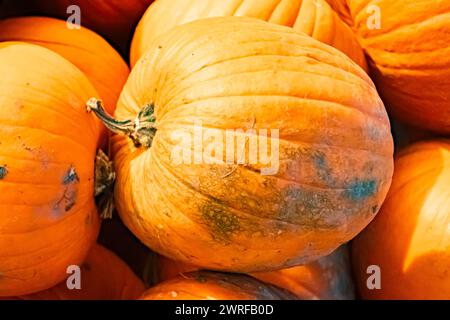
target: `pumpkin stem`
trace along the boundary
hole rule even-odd
[[[99,119],[103,122],[105,126],[113,132],[120,135],[125,135],[129,137],[137,148],[143,147],[147,148],[151,147],[152,142],[156,132],[156,119],[154,115],[154,104],[147,104],[139,113],[135,119],[131,119],[120,121],[109,115],[104,108],[101,100],[92,97],[87,103],[87,110],[94,112]]]
[[[104,150],[99,149],[96,156],[95,167],[95,180],[94,184],[95,196],[98,209],[99,209],[101,218],[106,219],[111,219],[113,214],[114,206],[114,201],[113,197],[114,189],[114,184],[116,176],[113,166],[113,163],[103,151]]]

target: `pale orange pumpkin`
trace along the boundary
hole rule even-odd
[[[303,266],[299,266],[270,272],[255,273],[249,274],[253,277],[262,281],[287,290],[296,295],[297,298],[302,300],[321,299],[343,300],[354,299],[354,288],[350,270],[348,250],[347,246],[343,246],[330,255]],[[165,281],[186,273],[198,270],[197,267],[183,264],[166,258],[159,255],[155,264],[156,282]]]
[[[40,46],[16,42],[2,42],[0,46],[0,163],[0,296],[11,296],[27,294],[50,288],[65,279],[67,266],[81,264],[97,236],[99,228],[99,218],[94,200],[94,163],[102,126],[100,122],[85,111],[85,100],[97,93],[90,82],[79,69],[57,54]]]
[[[130,56],[132,65],[134,65],[150,46],[152,41],[158,36],[163,34],[178,25],[204,18],[228,16],[236,16],[256,18],[270,22],[291,27],[296,31],[303,32],[322,42],[341,50],[362,67],[367,68],[364,54],[351,29],[342,21],[325,0],[230,0],[226,1],[220,0],[158,0],[152,4],[146,12],[138,25],[133,39]]]
[[[106,108],[110,112],[114,111],[121,90],[129,74],[129,70],[127,65],[116,51],[102,38],[93,32],[83,27],[79,29],[68,29],[66,21],[43,17],[25,17],[21,18],[13,18],[0,21],[0,41],[21,41],[43,46],[59,54],[68,60],[81,70],[90,80],[104,101]]]
[[[352,255],[356,279],[362,299],[450,299],[450,156],[450,140],[434,140],[415,144],[405,149],[398,154],[395,164],[395,171],[392,186],[387,198],[379,214],[366,230],[353,241]],[[370,286],[377,286],[377,278],[381,280],[381,288],[374,289]]]
[[[65,281],[50,289],[44,291],[29,295],[17,297],[12,299],[31,300],[130,300],[139,298],[145,290],[143,283],[130,269],[123,261],[110,251],[99,245],[94,245],[87,258],[80,267],[80,275],[81,289],[75,289],[69,290],[66,281]]]
[[[389,188],[393,167],[393,144],[387,114],[372,82],[366,73],[341,52],[290,28],[250,18],[227,17],[201,20],[178,27],[159,39],[134,68],[121,95],[116,112],[117,121],[107,116],[98,101],[92,99],[88,105],[114,131],[121,134],[111,138],[117,174],[115,195],[117,208],[123,221],[140,240],[157,252],[170,258],[209,269],[244,272],[269,271],[307,263],[328,254],[357,235],[375,216]],[[261,150],[258,162],[247,157],[229,162],[223,152],[211,150],[221,139],[206,140],[200,152],[179,136],[196,139],[199,123],[222,137],[230,129],[242,129],[234,133],[245,140],[245,131],[266,132],[276,149],[268,152],[269,166],[264,160]],[[249,156],[249,141],[232,151],[244,149]],[[180,149],[187,153],[180,159]],[[273,130],[278,130],[278,136],[272,135]],[[200,163],[192,158],[201,156]]]
[[[380,93],[389,111],[397,118],[414,126],[440,133],[450,134],[450,45],[450,0],[424,0],[420,1],[412,0],[348,0],[354,23],[354,28],[363,47],[370,58],[369,63],[376,83]]]
[[[197,271],[199,272],[188,273],[178,277],[159,284],[145,292],[141,298],[143,300],[295,300],[296,298],[293,294],[280,288],[261,282],[249,276],[234,274],[227,274],[205,271]]]

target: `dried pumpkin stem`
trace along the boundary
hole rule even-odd
[[[103,151],[100,148],[97,153],[95,165],[95,184],[94,182],[96,203],[100,213],[101,218],[106,219],[112,218],[114,207],[114,186],[116,175],[114,168],[113,163]]]
[[[156,132],[156,119],[154,115],[154,104],[147,104],[138,114],[135,119],[131,119],[119,121],[107,113],[103,106],[103,104],[101,100],[92,97],[87,103],[87,110],[95,113],[97,117],[101,120],[108,129],[117,134],[128,136],[137,148],[143,147],[147,148],[151,147],[152,142]]]

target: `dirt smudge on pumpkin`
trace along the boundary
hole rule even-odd
[[[335,181],[333,177],[332,176],[332,172],[330,168],[327,163],[326,156],[323,152],[319,151],[315,151],[312,155],[312,159],[315,166],[316,167],[319,178],[325,182],[330,186],[334,185]]]
[[[357,180],[351,183],[347,189],[346,188],[345,195],[346,197],[353,201],[359,201],[364,200],[372,196],[376,193],[377,189],[377,183],[374,179],[370,179],[368,180]]]
[[[205,205],[201,208],[201,216],[202,220],[206,223],[209,228],[211,232],[211,236],[217,241],[227,244],[229,243],[233,234],[240,229],[239,218],[235,215],[231,213],[225,205],[217,202],[210,201]]]
[[[63,181],[64,186],[65,185],[68,185],[79,182],[79,178],[77,173],[74,167],[72,165],[64,176]]]
[[[8,171],[6,167],[6,165],[4,166],[0,166],[0,180],[4,179],[8,173]]]
[[[311,190],[297,186],[292,185],[282,189],[280,196],[279,218],[284,221],[307,227],[319,227],[325,224],[324,215],[328,210],[333,210],[333,203],[330,199],[329,196],[322,191],[315,190]]]

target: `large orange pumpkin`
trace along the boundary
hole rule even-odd
[[[364,54],[351,29],[342,21],[325,0],[231,0],[227,1],[219,0],[158,0],[148,9],[139,24],[134,35],[131,50],[131,64],[134,65],[150,46],[152,40],[178,25],[204,18],[226,16],[239,16],[256,18],[278,24],[292,27],[296,31],[304,32],[318,40],[334,47],[345,53],[362,67],[367,68]]]
[[[348,250],[346,246],[343,246],[330,255],[317,260],[309,264],[270,272],[254,273],[250,275],[263,282],[268,283],[287,290],[296,295],[298,299],[304,300],[317,299],[328,299],[339,300],[354,299],[354,289],[350,271]],[[156,281],[164,281],[186,273],[198,270],[196,267],[187,265],[159,256],[156,261]]]
[[[69,290],[65,281],[50,289],[33,294],[14,298],[24,300],[129,300],[139,298],[145,290],[143,283],[130,269],[127,265],[114,254],[105,248],[99,245],[94,245],[86,259],[80,267],[81,285],[81,289],[75,289]]]
[[[263,283],[249,276],[234,274],[226,274],[204,271],[184,274],[176,278],[163,282],[145,292],[141,299],[146,300],[294,300],[297,298],[289,292],[271,285]]]
[[[386,112],[373,84],[366,73],[341,52],[292,29],[254,19],[229,17],[205,19],[181,26],[159,39],[132,71],[119,101],[115,120],[106,115],[99,102],[93,99],[88,104],[113,131],[123,134],[112,137],[112,146],[117,173],[115,197],[118,210],[123,221],[138,238],[157,252],[176,260],[214,270],[249,272],[279,269],[306,263],[328,254],[358,234],[375,216],[384,199],[390,184],[393,167],[393,144]],[[251,132],[268,136],[270,152],[250,150],[256,135]],[[226,152],[220,152],[219,148],[227,131],[234,129],[233,143]],[[206,141],[201,147],[194,146],[199,136]],[[211,139],[210,132],[218,138]],[[264,145],[262,136],[258,143]]]
[[[450,45],[450,1],[446,0],[348,0],[354,21],[354,27],[363,46],[370,58],[370,64],[376,84],[389,110],[396,117],[412,125],[437,132],[446,134],[450,133]]]
[[[437,141],[420,142],[400,152],[395,163],[395,171],[391,189],[380,213],[364,232],[353,241],[352,253],[357,282],[362,298],[369,299],[450,299],[450,151],[450,141]],[[381,289],[368,289],[367,281],[371,287],[377,284],[375,280],[381,274]],[[381,273],[377,275],[373,267],[368,271],[369,266],[378,266]]]
[[[113,113],[121,90],[128,76],[129,70],[127,65],[116,51],[103,39],[93,32],[85,28],[77,29],[68,29],[65,21],[43,17],[25,17],[23,18],[13,18],[0,21],[0,41],[22,41],[43,46],[61,55],[80,69],[91,81],[105,103],[107,110]]]
[[[97,32],[111,41],[119,47],[125,52],[128,47],[134,29],[140,18],[150,4],[154,0],[59,0],[34,0],[38,8],[44,13],[54,15],[57,17],[65,19],[69,18],[75,11],[69,10],[70,13],[67,13],[69,7],[75,5],[80,8],[81,18],[81,24]]]
[[[85,100],[97,93],[87,78],[75,67],[59,55],[43,47],[23,43],[3,42],[0,46],[0,174],[0,296],[11,296],[33,293],[54,286],[65,278],[67,266],[81,264],[98,235],[99,219],[94,201],[94,162],[101,131],[101,123],[85,111]]]

